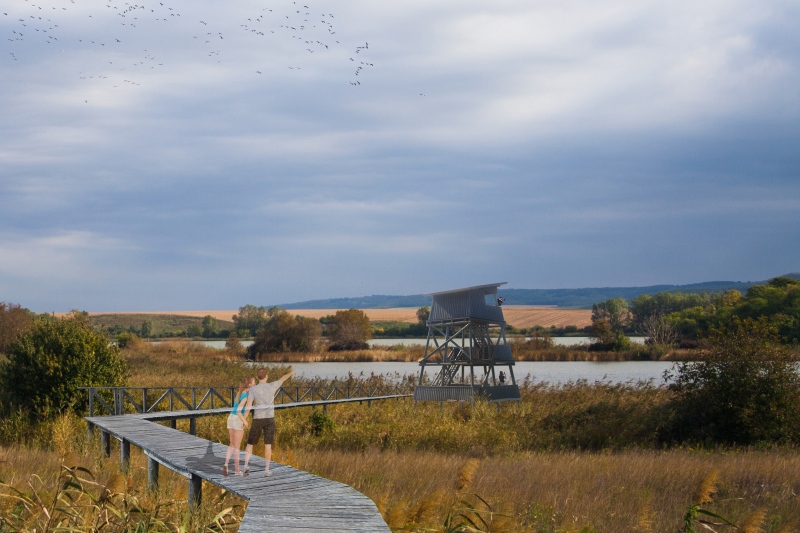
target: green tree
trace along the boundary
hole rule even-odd
[[[110,344],[102,334],[90,326],[86,318],[76,313],[64,319],[37,320],[31,328],[11,344],[6,362],[0,364],[0,395],[6,407],[16,407],[38,416],[49,417],[70,409],[80,412],[86,408],[87,394],[78,387],[87,386],[121,386],[125,384],[127,373],[125,361],[120,357],[118,348]]]
[[[331,320],[329,337],[331,341],[331,345],[329,349],[336,350],[355,350],[368,348],[366,341],[372,338],[372,328],[368,317],[362,310],[355,309],[337,311]]]
[[[667,344],[674,342],[672,338],[682,335],[695,338],[698,333],[704,333],[714,321],[715,307],[718,301],[724,300],[724,295],[712,296],[714,295],[676,292],[662,292],[653,296],[647,295],[641,295],[631,300],[631,326],[634,331],[644,336],[652,338],[656,343]],[[685,313],[691,314],[691,318],[687,321],[682,320]]]
[[[0,302],[0,354],[6,353],[14,340],[31,328],[34,322],[33,314],[20,306],[15,304],[8,304],[4,302]]]
[[[612,331],[622,331],[628,324],[630,320],[630,313],[627,301],[622,298],[613,298],[602,302],[593,304],[592,309],[592,321],[606,320]]]
[[[619,347],[625,344],[623,331],[628,324],[630,319],[630,315],[627,302],[621,298],[613,298],[602,302],[593,304],[592,313],[592,328],[593,336],[598,339],[600,346],[595,346],[595,349],[612,349],[612,346]]]
[[[418,309],[416,313],[417,319],[419,324],[423,326],[427,326],[427,322],[429,318],[430,314],[430,306],[423,306]]]
[[[258,307],[249,304],[239,308],[239,313],[232,317],[236,326],[236,330],[242,332],[250,336],[255,336],[265,326],[272,315],[268,315],[268,310],[262,306]]]
[[[600,344],[605,345],[610,345],[613,341],[615,337],[615,333],[611,327],[610,323],[607,319],[601,318],[597,319],[593,318],[592,323],[592,336],[597,339]]]
[[[149,320],[144,320],[141,327],[140,334],[142,338],[147,338],[152,336],[153,332],[153,325],[152,321],[148,319]]]
[[[756,319],[734,317],[730,325],[712,328],[704,344],[706,355],[702,361],[680,363],[665,374],[665,379],[672,382],[669,387],[675,394],[673,405],[674,419],[666,427],[665,434],[668,438],[679,441],[706,441],[745,445],[760,443],[800,442],[800,376],[795,358],[790,348],[781,342],[776,328],[764,317]]]
[[[202,334],[203,338],[208,338],[216,336],[218,328],[216,319],[210,315],[206,315],[203,319],[202,326],[203,327]]]
[[[264,327],[258,333],[253,344],[248,349],[249,358],[257,359],[260,354],[279,352],[306,352],[313,351],[316,340],[320,337],[322,327],[318,320],[299,316],[293,316],[285,310],[280,309],[274,311]]]
[[[776,327],[785,340],[790,341],[800,340],[800,281],[789,277],[779,277],[771,280],[766,284],[751,287],[735,308],[734,313],[740,317],[757,318],[763,316],[767,317]]]

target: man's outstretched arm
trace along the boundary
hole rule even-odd
[[[295,371],[293,370],[291,371],[280,378],[279,377],[278,381],[281,385],[292,376],[295,374]]]

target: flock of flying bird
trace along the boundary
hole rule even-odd
[[[265,55],[270,51],[280,49],[293,63],[283,65],[291,70],[301,70],[305,65],[295,52],[320,55],[334,51],[346,52],[334,25],[334,14],[311,8],[311,0],[271,0],[272,6],[263,8],[241,19],[221,26],[226,22],[220,17],[197,15],[191,11],[199,6],[190,0],[140,0],[142,5],[121,0],[15,0],[14,4],[3,8],[0,14],[0,26],[9,50],[7,60],[12,62],[24,62],[27,55],[40,52],[40,47],[51,47],[51,52],[79,51],[82,59],[87,61],[86,68],[76,75],[81,80],[106,80],[116,88],[123,84],[140,85],[146,78],[142,73],[170,65],[169,47],[161,47],[169,39],[170,45],[195,54],[196,60],[202,58],[219,63],[240,55],[242,50],[226,43],[237,40],[238,46],[246,46],[248,51],[263,50]],[[346,55],[351,73],[350,86],[360,87],[365,72],[374,67],[369,57],[369,43],[365,42]],[[256,64],[251,67],[255,75],[263,75],[271,65]],[[260,42],[251,39],[266,39]],[[341,59],[341,53],[334,56]]]

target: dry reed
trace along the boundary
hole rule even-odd
[[[745,518],[740,527],[742,533],[764,533],[763,527],[766,517],[766,509],[756,509]]]
[[[10,494],[12,488],[43,502],[55,501],[64,480],[65,468],[79,467],[92,473],[76,472],[86,479],[81,484],[88,488],[93,500],[78,496],[74,504],[66,505],[58,520],[65,520],[65,516],[77,523],[87,524],[92,521],[113,519],[118,515],[134,521],[142,517],[152,517],[154,531],[177,531],[182,527],[188,531],[206,531],[219,530],[216,522],[221,509],[233,508],[230,513],[225,513],[221,521],[235,524],[243,513],[246,502],[210,485],[204,488],[204,499],[200,508],[191,520],[187,519],[187,485],[184,477],[165,468],[159,477],[159,486],[156,492],[147,491],[147,459],[139,449],[132,448],[130,467],[126,476],[120,473],[118,454],[113,452],[109,459],[100,454],[99,435],[93,440],[87,439],[86,423],[73,415],[63,415],[57,422],[61,449],[57,452],[36,446],[19,445],[11,447],[0,447],[0,480],[9,487],[0,489],[0,531],[18,531],[9,524],[3,524],[2,519],[9,519],[20,510],[14,500],[1,496]],[[21,518],[24,523],[36,525],[38,519],[34,505],[31,512]],[[92,531],[92,527],[69,526],[71,531]],[[105,529],[115,529],[112,523]],[[137,508],[143,512],[135,514]],[[131,530],[136,529],[132,521]]]
[[[794,495],[796,480],[793,474],[800,466],[800,455],[793,450],[767,452],[749,451],[714,454],[685,450],[667,451],[629,451],[610,454],[591,454],[580,452],[552,453],[529,453],[483,459],[476,471],[469,492],[481,495],[499,514],[505,530],[519,532],[553,531],[554,524],[564,529],[590,527],[592,531],[675,531],[681,523],[683,513],[693,498],[686,488],[700,485],[712,469],[719,471],[720,486],[718,502],[709,508],[744,525],[754,505],[764,509],[776,527],[797,523],[800,516],[800,503]],[[352,485],[392,511],[397,505],[412,510],[406,517],[408,530],[424,524],[442,524],[452,493],[466,460],[453,454],[395,452],[389,451],[345,452],[329,450],[303,450],[298,452],[301,468]],[[427,521],[418,520],[422,508],[427,509]],[[398,509],[392,517],[396,522],[402,515]]]
[[[475,474],[480,466],[480,461],[474,457],[466,461],[460,468],[457,475],[457,481],[455,487],[457,491],[465,491],[471,487]]]
[[[719,475],[719,469],[712,469],[703,479],[699,486],[697,491],[693,499],[693,503],[701,505],[707,504],[713,501],[712,495],[717,492],[717,483]]]

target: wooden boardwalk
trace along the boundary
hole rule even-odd
[[[149,459],[148,465],[149,479],[157,481],[158,463],[189,478],[189,499],[200,498],[203,479],[250,501],[239,528],[240,533],[360,532],[365,533],[390,533],[389,529],[373,501],[349,486],[273,462],[271,466],[272,476],[263,477],[266,464],[264,458],[253,455],[250,461],[251,472],[249,476],[241,477],[221,475],[228,445],[212,442],[178,430],[155,423],[154,419],[170,420],[227,413],[230,408],[198,411],[181,411],[113,416],[85,417],[89,423],[103,432],[120,440],[122,466],[126,469],[131,444],[142,449]]]

